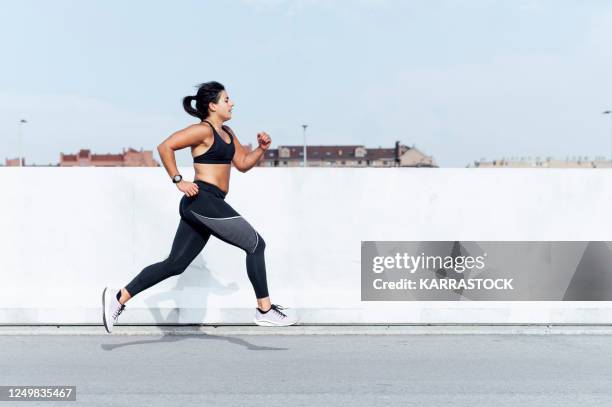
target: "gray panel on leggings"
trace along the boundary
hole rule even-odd
[[[201,215],[193,211],[191,211],[197,219],[213,231],[221,236],[228,241],[233,243],[245,250],[254,253],[258,243],[258,237],[257,233],[251,225],[241,216],[237,216],[226,218],[212,218]]]

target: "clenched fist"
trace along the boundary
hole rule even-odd
[[[271,143],[271,139],[269,135],[265,132],[259,132],[257,135],[257,140],[260,148],[265,151],[266,150],[270,147]]]

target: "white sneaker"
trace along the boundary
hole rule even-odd
[[[125,305],[120,303],[117,299],[116,295],[119,290],[113,289],[106,287],[103,292],[102,298],[103,320],[104,326],[108,333],[111,333],[114,325],[115,325],[119,316],[123,311],[125,309]]]
[[[285,308],[281,306],[276,304],[272,304],[271,308],[267,312],[263,313],[258,307],[255,313],[254,323],[260,326],[287,326],[295,324],[299,321],[296,317],[287,315]]]

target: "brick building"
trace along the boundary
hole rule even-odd
[[[153,157],[152,151],[140,150],[140,151],[130,148],[126,149],[124,148],[122,154],[92,154],[90,150],[86,149],[82,149],[76,154],[67,154],[61,153],[59,166],[63,167],[78,166],[127,167],[159,167],[160,165]]]
[[[5,159],[5,163],[4,165],[8,167],[19,167],[20,165],[20,159],[18,158],[13,158],[11,159],[7,158]],[[25,160],[25,158],[22,158],[21,166],[25,166],[26,165]]]

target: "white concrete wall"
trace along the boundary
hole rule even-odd
[[[254,226],[265,239],[269,288],[273,302],[296,308],[303,323],[612,323],[612,304],[605,302],[360,302],[360,241],[370,240],[612,240],[612,174],[609,170],[531,169],[488,169],[256,168],[244,174],[233,170],[230,190],[226,200]],[[178,205],[181,196],[162,169],[156,168],[0,168],[0,323],[101,323],[100,299],[103,286],[121,287],[131,280],[143,267],[166,258],[179,220]],[[256,298],[246,275],[244,252],[212,237],[203,252],[183,275],[169,279],[133,298],[120,320],[124,323],[251,323]],[[192,180],[193,168],[181,168],[183,175]]]

